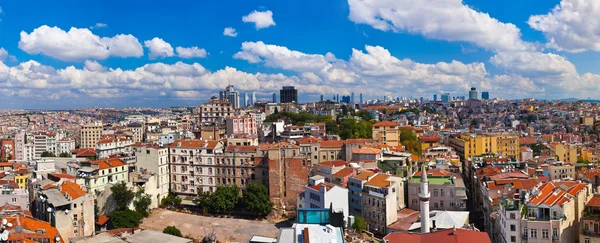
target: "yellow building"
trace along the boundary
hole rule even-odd
[[[372,130],[372,138],[375,142],[392,146],[399,146],[399,137],[400,135],[399,126],[397,123],[388,121],[383,121],[377,123],[373,125]]]
[[[521,158],[519,137],[513,134],[493,133],[462,135],[458,137],[451,138],[449,141],[450,146],[460,155],[463,160],[475,156],[487,154],[497,154],[514,159],[519,161]]]
[[[98,191],[103,191],[108,184],[115,184],[119,182],[127,182],[128,176],[127,165],[118,158],[108,158],[106,159],[93,161],[81,164],[83,165],[78,171],[78,176],[84,179],[84,183],[89,192],[96,194]]]
[[[576,145],[559,143],[554,142],[550,144],[550,149],[553,154],[557,156],[557,160],[572,163],[576,163],[578,159],[577,147]]]
[[[28,188],[29,176],[28,170],[25,168],[21,168],[16,170],[15,169],[14,179],[15,181],[18,185],[20,189],[26,189]]]

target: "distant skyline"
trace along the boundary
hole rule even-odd
[[[558,0],[506,1],[442,0],[424,2],[414,0],[248,1],[186,1],[166,4],[158,1],[50,1],[24,0],[0,2],[0,108],[37,109],[60,109],[94,107],[161,107],[198,105],[232,84],[242,93],[255,92],[258,100],[268,100],[284,86],[293,85],[298,89],[299,102],[318,101],[320,97],[345,96],[362,93],[364,100],[390,97],[421,97],[432,99],[433,95],[467,96],[472,85],[479,91],[489,91],[491,97],[553,99],[577,98],[586,100],[600,92],[600,2],[596,0]]]

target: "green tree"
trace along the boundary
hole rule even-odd
[[[174,194],[169,193],[167,197],[163,198],[161,201],[161,205],[166,206],[170,206],[179,207],[182,201],[182,199]]]
[[[239,188],[235,185],[231,185],[229,186],[221,186],[216,189],[216,191],[211,194],[209,199],[210,201],[209,207],[209,211],[213,213],[224,213],[233,210],[238,203],[240,198],[239,192]]]
[[[12,160],[13,158],[14,157],[10,154],[7,155],[7,160]]]
[[[249,211],[257,214],[262,216],[267,215],[272,211],[274,204],[270,200],[270,199],[267,187],[263,185],[253,183],[249,183],[243,191],[241,201],[242,205]]]
[[[59,154],[59,157],[63,157],[66,158],[71,157],[71,154],[67,152],[63,152]]]
[[[100,210],[98,206],[98,204],[97,199],[94,199],[94,212],[95,218],[99,218],[98,217]]]
[[[53,153],[48,151],[44,151],[41,155],[41,157],[55,157],[57,156]]]
[[[117,207],[117,210],[121,210],[121,211],[125,210],[129,208],[129,206],[135,197],[135,193],[128,188],[125,182],[120,182],[111,187],[112,196],[115,203]]]
[[[356,113],[356,116],[360,117],[362,120],[366,121],[370,121],[370,120],[374,119],[370,112],[366,110],[361,110]]]
[[[127,228],[138,227],[140,223],[143,218],[143,215],[135,211],[128,209],[124,210],[120,210],[114,211],[112,213],[111,220],[113,228]]]
[[[407,140],[401,143],[404,145],[406,149],[406,151],[414,155],[420,156],[422,152],[422,148],[420,143],[418,141],[414,140]]]
[[[182,233],[181,232],[177,227],[173,226],[168,226],[163,229],[163,233],[175,236],[182,237]]]
[[[366,230],[366,228],[367,226],[365,221],[364,218],[356,216],[355,219],[354,223],[352,224],[352,228],[356,230],[360,233],[361,233]]]
[[[194,198],[193,202],[201,208],[204,212],[205,213],[210,210],[211,204],[211,192],[206,191],[199,191],[196,197],[197,198]]]
[[[416,141],[417,139],[417,138],[413,130],[409,128],[407,128],[401,127],[400,129],[399,127],[400,135],[400,142],[409,141]]]
[[[152,202],[151,197],[149,194],[144,193],[144,189],[139,189],[135,194],[135,201],[133,202],[136,213],[137,212],[146,217],[149,215],[149,207]]]

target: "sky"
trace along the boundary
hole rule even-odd
[[[564,98],[597,99],[600,83],[600,1],[594,0],[359,0],[247,1],[239,0],[163,2],[151,0],[60,1],[0,0],[0,109],[61,109],[95,107],[160,107],[200,105],[232,83],[241,94],[255,92],[258,99],[268,100],[284,86],[293,85],[298,89],[300,102],[317,101],[321,95],[330,99],[335,95],[363,94],[364,99],[381,99],[385,96],[433,99],[433,94],[449,93],[453,96],[467,96],[470,86],[489,93],[492,98],[518,99],[523,98],[558,99]]]

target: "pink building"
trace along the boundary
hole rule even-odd
[[[257,127],[256,118],[249,116],[241,116],[237,117],[228,117],[226,120],[226,132],[227,136],[238,135],[257,135]]]
[[[346,167],[333,174],[333,183],[337,185],[342,187],[347,188],[348,180],[349,178],[357,175],[357,170],[351,167]]]

